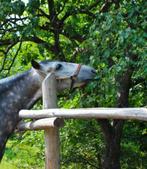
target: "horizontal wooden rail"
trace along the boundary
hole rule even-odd
[[[21,130],[41,130],[45,129],[44,130],[49,128],[50,127],[62,127],[64,126],[64,122],[63,119],[57,118],[58,117],[54,117],[52,118],[46,118],[35,120],[36,121],[26,122],[20,121],[20,123],[18,125],[18,129]]]
[[[22,118],[26,118],[37,119],[54,117],[63,118],[74,118],[86,119],[90,118],[105,119],[126,119],[147,121],[147,108],[84,108],[80,109],[53,109],[35,110],[21,110],[19,114],[19,117]]]

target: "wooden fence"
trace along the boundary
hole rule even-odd
[[[43,110],[21,110],[19,114],[20,118],[23,119],[33,119],[33,121],[31,122],[20,122],[18,126],[19,130],[44,130],[45,140],[45,169],[60,169],[59,140],[59,128],[64,126],[64,121],[63,119],[73,118],[84,119],[120,119],[124,120],[126,119],[147,121],[147,108],[96,108],[74,109],[57,109],[56,80],[53,72],[47,76],[43,82],[42,86],[43,98]]]

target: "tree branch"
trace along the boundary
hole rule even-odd
[[[87,9],[88,10],[90,10],[96,7],[100,2],[101,1],[97,0],[95,2],[90,5]]]
[[[58,11],[57,16],[63,11],[68,0],[65,0],[65,1],[61,9]]]
[[[6,39],[4,40],[0,40],[0,46],[7,46],[13,44],[18,42],[10,39]]]
[[[48,20],[50,18],[48,14],[46,14],[43,10],[39,8],[39,12],[43,15],[40,16],[45,16]]]
[[[15,17],[10,17],[8,18],[1,22],[3,23],[0,25],[2,27],[7,24],[9,23],[16,24],[16,22],[20,21],[24,22],[23,21],[28,19],[28,17],[17,17],[19,18]]]
[[[13,65],[20,50],[22,45],[22,41],[21,40],[18,48],[15,54],[9,67],[10,68],[5,69],[8,71],[6,75],[7,76],[8,76]]]
[[[26,37],[20,40],[20,38],[18,38],[15,40],[8,39],[4,40],[0,40],[0,46],[9,45],[13,44],[14,45],[21,41],[23,42],[27,41],[31,41],[36,43],[39,44],[43,44],[45,48],[52,51],[53,53],[54,49],[53,51],[53,45],[52,45],[45,41],[36,36],[32,36],[34,37]]]
[[[50,23],[46,22],[44,25],[40,26],[37,27],[40,28],[42,30],[49,31],[53,33],[54,32],[52,27],[51,27]]]
[[[3,58],[1,69],[0,67],[0,72],[4,69],[7,58],[7,55],[9,51],[16,43],[13,43],[9,45],[4,52],[4,60]]]
[[[133,87],[139,84],[143,84],[147,83],[147,82],[145,78],[140,78],[142,77],[135,79],[132,80],[131,87]]]
[[[57,18],[56,12],[54,4],[54,0],[47,0],[48,3],[49,15],[51,23],[56,23],[54,22],[58,19]]]
[[[101,1],[97,0],[88,7],[84,9],[80,9],[76,8],[72,10],[70,8],[69,12],[68,10],[61,20],[61,22],[64,22],[68,17],[79,14],[85,14],[93,18],[95,18],[95,14],[94,14],[91,12],[89,11],[96,7],[99,3]]]
[[[77,33],[76,35],[71,35],[71,34],[64,31],[65,32],[61,32],[61,34],[65,36],[69,39],[71,40],[75,40],[79,42],[84,42],[82,41],[86,40],[86,36],[85,38],[84,35],[81,35]]]
[[[108,11],[111,6],[111,5],[115,3],[115,4],[117,7],[118,9],[119,5],[119,0],[105,0],[105,2],[102,6],[99,12],[101,13],[105,12],[109,12]]]

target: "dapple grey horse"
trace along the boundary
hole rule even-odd
[[[42,81],[43,81],[47,74],[51,72],[52,71],[54,71],[56,79],[57,79],[57,85],[58,91],[60,91],[66,88],[74,88],[79,87],[85,84],[90,80],[93,79],[96,73],[95,69],[85,65],[56,61],[43,61],[39,63],[35,61],[32,61],[32,68],[29,70],[21,74],[0,80],[0,162],[3,156],[6,143],[9,137],[16,127],[18,123],[19,119],[18,114],[21,109],[30,109],[42,95],[41,88]]]

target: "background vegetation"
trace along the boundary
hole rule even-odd
[[[128,1],[124,0],[60,0],[31,0],[27,1],[17,0],[0,0],[0,79],[23,71],[29,68],[31,59],[42,60],[47,59],[56,60],[54,59],[74,62],[78,62],[91,65],[97,69],[99,81],[94,82],[90,84],[84,89],[78,89],[72,93],[66,92],[59,96],[59,106],[67,108],[86,107],[143,107],[147,105],[147,77],[146,32],[147,2],[143,0],[132,0]],[[147,169],[147,124],[143,122],[112,120],[92,120],[88,121],[78,120],[67,120],[65,126],[61,131],[61,155],[62,169],[123,169]],[[5,169],[16,169],[20,168],[41,169],[44,165],[44,155],[43,132],[26,132],[24,133],[17,133],[12,136],[7,145],[6,152],[0,168]],[[34,108],[41,108],[40,103]]]

